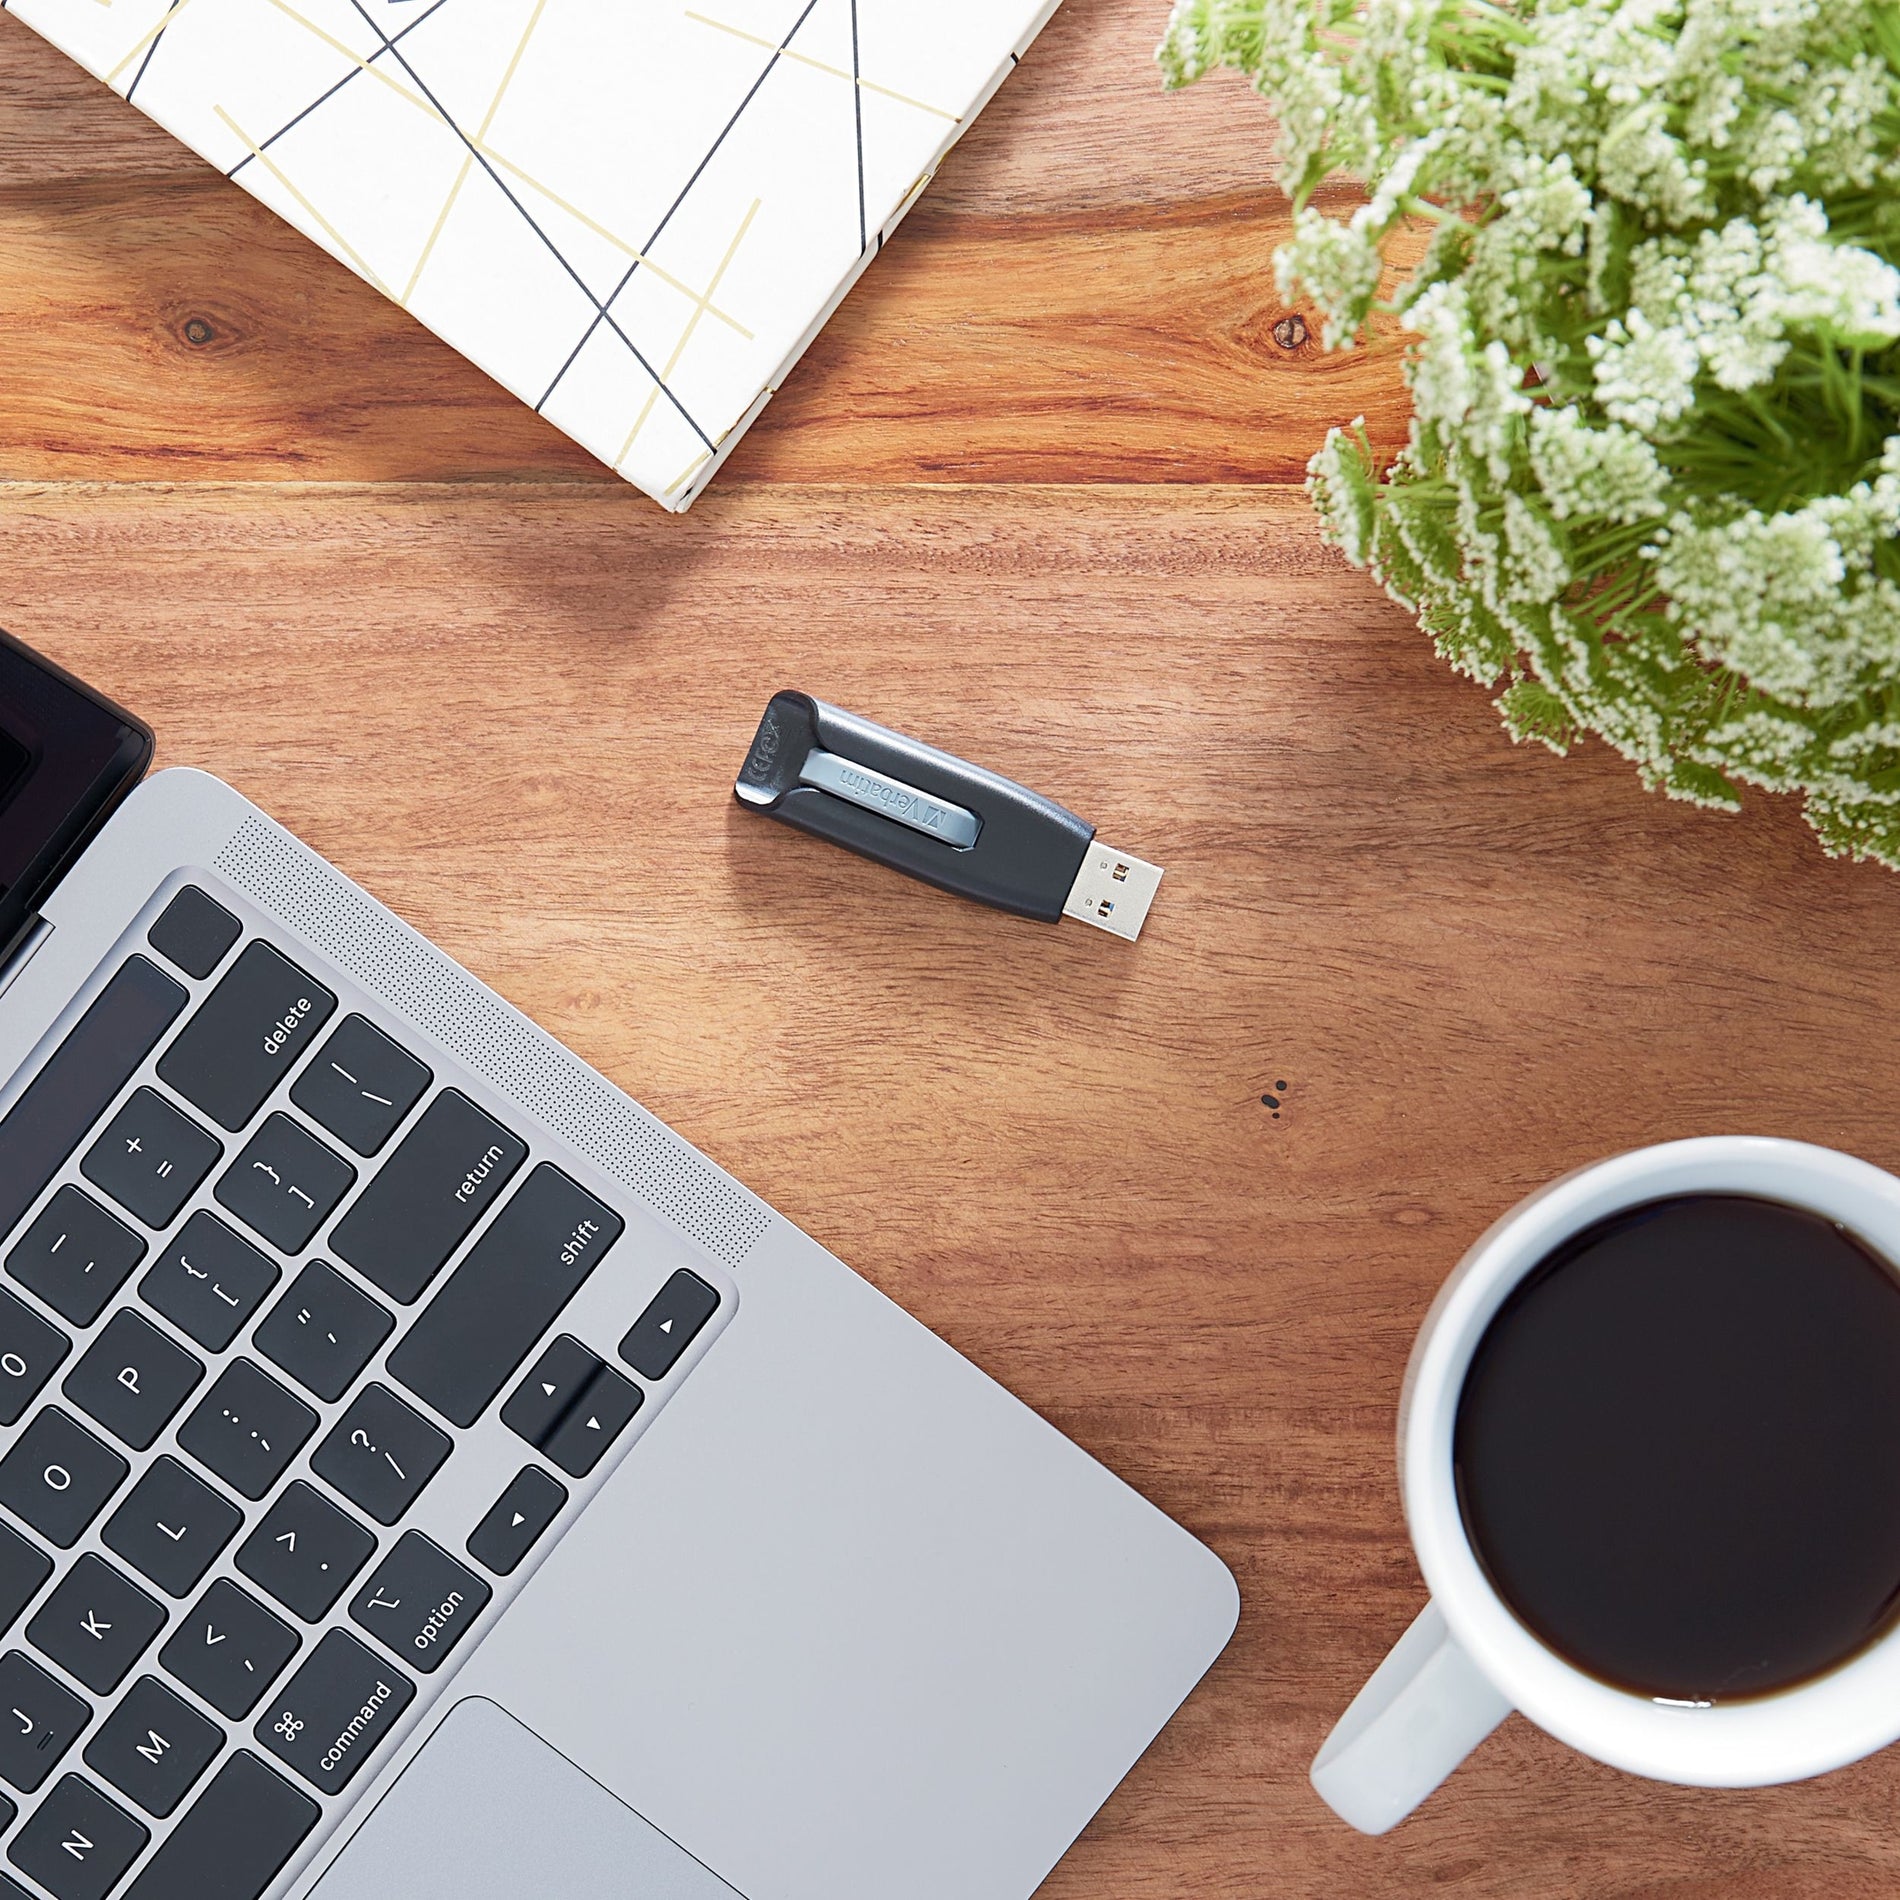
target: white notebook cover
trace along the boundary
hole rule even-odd
[[[18,15],[664,506],[683,510],[700,490],[1057,3],[1050,0],[366,0],[0,0]]]

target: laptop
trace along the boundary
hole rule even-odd
[[[152,740],[137,721],[0,635],[0,1897],[20,1900],[1024,1900],[1222,1652],[1239,1613],[1234,1579],[1211,1552],[225,784],[191,769],[145,776]]]

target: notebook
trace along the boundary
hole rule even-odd
[[[1050,0],[577,0],[12,0],[10,9],[669,510],[694,499],[1056,6]]]

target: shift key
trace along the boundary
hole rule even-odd
[[[334,1253],[400,1303],[413,1304],[501,1192],[526,1157],[527,1145],[456,1090],[446,1089],[434,1100],[330,1236]]]
[[[542,1163],[532,1172],[434,1298],[387,1362],[391,1375],[453,1423],[466,1428],[475,1422],[623,1232],[621,1217],[550,1164]]]

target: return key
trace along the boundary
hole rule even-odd
[[[510,1180],[527,1155],[526,1144],[459,1092],[448,1088],[433,1101],[330,1236],[334,1253],[397,1301],[410,1305],[417,1299]]]

